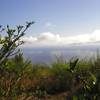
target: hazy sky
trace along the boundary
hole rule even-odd
[[[52,35],[51,38],[53,37],[54,39],[53,35],[58,34],[62,36],[67,36],[72,35],[70,36],[77,35],[90,34],[96,31],[96,30],[100,30],[100,0],[0,0],[0,24],[7,25],[5,24],[10,24],[11,26],[21,24],[23,24],[27,21],[34,21],[36,22],[30,29],[27,35],[32,36],[37,36],[42,33],[46,33],[46,37],[48,35],[48,36]],[[57,35],[55,35],[59,37],[56,38],[59,38],[60,37]],[[49,32],[51,34],[48,34]],[[45,36],[45,34],[42,35]],[[41,38],[41,35],[40,36]]]

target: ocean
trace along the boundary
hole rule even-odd
[[[92,57],[95,57],[98,51],[100,51],[100,44],[98,43],[96,44],[75,44],[64,46],[50,46],[46,47],[48,46],[34,47],[26,47],[22,48],[22,50],[23,54],[26,59],[30,60],[35,63],[44,63],[51,62],[57,59],[55,58],[57,57],[62,57],[66,60],[68,60],[72,58],[73,57],[77,57],[81,59],[88,59]]]

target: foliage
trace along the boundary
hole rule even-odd
[[[1,45],[0,52],[0,66],[1,64],[0,68],[2,69],[4,63],[4,67],[6,63],[6,61],[8,58],[9,57],[13,55],[14,55],[20,51],[18,49],[16,52],[16,48],[24,43],[23,42],[23,41],[20,40],[21,37],[24,36],[24,35],[26,31],[34,22],[27,22],[25,27],[20,25],[16,27],[18,28],[16,29],[11,29],[8,24],[6,28],[2,28],[2,26],[0,26],[0,34],[1,32],[0,37],[0,47]],[[7,35],[6,36],[2,36],[2,33],[5,33],[6,31]]]
[[[1,32],[0,37],[0,79],[1,77],[0,84],[0,97],[5,96],[9,97],[13,92],[12,88],[14,88],[15,90],[17,83],[18,80],[19,82],[20,78],[21,77],[17,77],[17,78],[15,77],[19,74],[23,72],[25,70],[22,70],[27,68],[25,67],[30,65],[26,65],[29,63],[23,61],[22,55],[18,54],[20,55],[15,55],[19,53],[20,53],[20,50],[18,49],[17,48],[24,43],[21,39],[22,35],[23,37],[26,31],[34,22],[27,22],[25,26],[22,26],[20,25],[16,27],[18,28],[14,29],[10,28],[8,24],[6,28],[4,28],[4,27],[0,25],[0,34]],[[15,58],[13,58],[13,60],[8,59],[13,56],[14,54],[15,56]],[[6,35],[5,36],[1,34],[5,34],[6,32]],[[18,74],[16,75],[16,72]],[[18,63],[17,61],[18,59]],[[18,68],[19,67],[21,68]]]
[[[7,32],[7,36],[3,37],[1,35],[0,40],[1,47],[0,50],[0,100],[33,100],[36,98],[38,100],[41,98],[44,100],[48,100],[49,97],[53,98],[49,100],[56,100],[58,96],[60,99],[65,98],[61,100],[99,100],[100,98],[100,56],[98,52],[97,56],[94,59],[86,61],[85,59],[81,60],[78,58],[74,58],[74,56],[71,60],[67,61],[61,58],[57,58],[56,61],[55,61],[48,65],[49,64],[32,64],[32,62],[24,59],[23,54],[16,48],[24,42],[19,39],[24,35],[25,32],[30,26],[33,22],[26,24],[25,28],[22,26],[18,26],[17,29],[10,29],[8,25],[5,29],[1,28],[1,32],[5,31]]]

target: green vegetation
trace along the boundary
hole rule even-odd
[[[94,59],[86,61],[84,60],[79,60],[78,58],[74,58],[69,61],[68,62],[63,59],[57,58],[58,59],[49,65],[45,64],[32,64],[31,61],[28,61],[23,58],[23,54],[16,48],[24,42],[19,40],[24,34],[25,32],[30,26],[33,22],[30,23],[27,23],[25,27],[21,26],[18,26],[16,30],[14,29],[10,29],[8,25],[6,29],[1,28],[1,32],[5,30],[6,30],[7,34],[7,36],[3,37],[1,35],[0,42],[1,46],[0,51],[0,100],[99,100],[100,98],[100,56],[98,52],[97,56]]]

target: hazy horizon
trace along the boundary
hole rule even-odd
[[[24,48],[22,47],[21,49],[25,58],[32,61],[34,63],[50,63],[56,60],[56,57],[61,57],[65,60],[67,60],[67,61],[73,57],[77,57],[78,58],[87,60],[91,58],[95,58],[97,54],[97,52],[100,52],[100,43],[97,43],[97,45],[89,44],[91,45],[82,45],[76,44],[78,45],[73,45],[59,46],[61,47],[57,46],[51,46],[45,47],[47,46],[43,47],[44,46],[38,47],[28,47],[30,48],[24,47]]]

